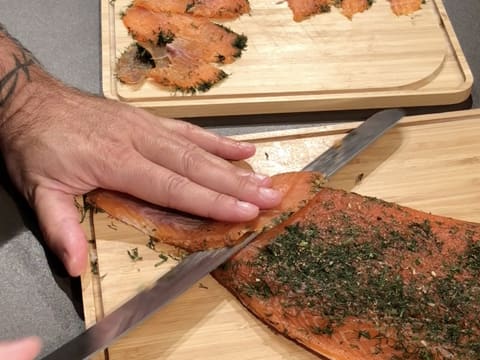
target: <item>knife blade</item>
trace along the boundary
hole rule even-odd
[[[151,315],[180,295],[255,239],[259,234],[255,232],[247,235],[242,242],[232,247],[202,251],[191,254],[185,258],[176,266],[156,281],[153,286],[142,291],[82,333],[42,359],[45,360],[75,360],[85,359],[109,346],[113,341],[144,321]],[[403,110],[391,109],[378,112],[366,120],[358,127],[347,134],[342,140],[340,144],[333,146],[306,166],[303,170],[321,172],[326,179],[332,175],[399,121],[405,114]]]

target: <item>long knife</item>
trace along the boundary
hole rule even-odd
[[[154,285],[138,294],[81,334],[42,359],[46,360],[79,360],[84,359],[104,349],[116,339],[142,322],[165,305],[184,292],[247,245],[258,236],[258,233],[251,233],[240,243],[233,247],[210,250],[193,253],[185,258],[176,266],[156,281]],[[366,120],[357,128],[348,133],[342,140],[340,144],[333,146],[305,167],[304,170],[321,172],[326,179],[331,176],[365,148],[398,122],[405,114],[402,110],[392,109],[379,112]]]

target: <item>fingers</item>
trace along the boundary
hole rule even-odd
[[[79,218],[78,211],[74,204],[73,196],[60,191],[43,188],[37,188],[34,194],[34,199],[33,204],[45,239],[49,246],[62,261],[68,272],[72,276],[78,276],[85,270],[87,261],[87,243],[85,235],[79,223]]]
[[[281,194],[275,190],[259,186],[249,181],[248,177],[238,177],[237,188],[231,184],[225,185],[226,177],[211,177],[211,186],[204,186],[195,181],[202,177],[197,174],[193,179],[178,174],[170,170],[143,159],[139,156],[133,159],[113,176],[108,176],[108,183],[101,187],[119,190],[153,203],[198,215],[224,221],[249,221],[258,215],[259,207],[269,207],[277,205],[281,199]],[[203,170],[209,172],[216,171],[208,168]],[[208,179],[207,175],[201,175]]]
[[[247,142],[241,142],[221,136],[190,123],[178,120],[170,119],[162,119],[162,125],[191,142],[197,145],[208,152],[224,159],[235,160],[242,160],[250,157],[255,154],[255,146]]]
[[[256,193],[260,187],[270,187],[270,179],[260,174],[256,174],[248,170],[237,167],[226,161],[210,154],[192,143],[175,144],[164,145],[144,142],[137,148],[140,154],[153,162],[189,179],[213,190],[231,195],[243,200],[252,202],[261,207],[266,207],[271,206],[271,201],[263,202],[265,199],[258,197]]]
[[[243,201],[252,203],[261,208],[267,208],[277,205],[280,200],[280,194],[268,189],[271,185],[270,178],[233,165],[229,162],[212,154],[181,136],[165,138],[164,134],[159,133],[156,135],[140,136],[141,139],[134,142],[134,146],[141,156],[160,166],[189,179],[193,182],[211,190],[231,196]],[[211,146],[206,146],[211,151],[214,147],[213,143],[217,142],[217,146],[222,141],[220,137],[200,134],[200,138],[209,139]],[[133,166],[141,166],[142,159],[138,158],[133,162],[123,164],[124,169]],[[193,133],[203,134],[203,132],[194,127]],[[147,176],[151,177],[153,173],[150,168]],[[143,173],[142,169],[138,169],[137,173]]]
[[[32,360],[39,354],[41,347],[41,340],[37,337],[29,337],[22,339],[18,340],[9,342],[0,342],[0,359],[30,360]]]
[[[189,176],[184,169],[188,164],[188,162],[195,162],[195,158],[201,158],[203,164],[207,164],[211,168],[217,168],[233,174],[248,175],[253,172],[233,165],[224,159],[240,160],[250,157],[255,153],[255,149],[254,145],[246,143],[240,143],[208,132],[196,126],[179,121],[167,119],[156,120],[162,121],[162,125],[168,124],[165,126],[156,126],[149,128],[145,128],[137,127],[137,131],[132,137],[133,144],[136,150],[148,159],[158,164],[166,167],[182,175]],[[266,181],[264,177],[259,181]],[[174,132],[169,128],[175,128]],[[172,123],[179,125],[172,126]],[[258,180],[253,177],[252,180]]]

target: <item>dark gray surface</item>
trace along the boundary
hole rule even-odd
[[[83,323],[78,313],[80,296],[77,282],[70,283],[62,268],[41,244],[27,227],[35,231],[33,217],[19,198],[13,201],[0,187],[0,298],[0,339],[7,339],[24,335],[36,334],[42,337],[45,343],[44,352],[48,352],[83,329]],[[20,0],[0,0],[0,22],[7,26],[10,32],[32,51],[50,72],[71,85],[90,92],[99,93],[101,88],[100,79],[100,21],[98,0],[46,0],[42,1]],[[224,134],[232,134],[318,124],[317,119],[334,121],[348,119],[348,115],[337,112],[324,114],[299,114],[245,117],[227,121],[220,118],[204,123],[215,131]],[[480,0],[443,0],[475,78],[480,78]],[[470,103],[463,104],[462,107],[480,107],[479,85],[475,82]],[[237,121],[246,125],[232,126]],[[221,122],[228,125],[218,126]],[[431,111],[444,110],[436,108]]]

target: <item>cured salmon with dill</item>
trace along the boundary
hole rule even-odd
[[[241,54],[246,45],[246,38],[230,30],[224,26],[215,23],[205,18],[194,17],[189,15],[166,13],[156,13],[140,7],[132,7],[124,13],[123,22],[135,40],[141,43],[149,42],[153,45],[162,46],[168,45],[172,48],[181,50],[187,52],[193,57],[209,62],[230,63],[236,60]]]
[[[188,14],[213,19],[225,19],[229,20],[237,18],[242,15],[250,12],[250,5],[248,0],[135,0],[132,5],[136,6],[143,7],[156,12],[163,12],[181,14]]]
[[[480,347],[480,225],[429,214],[377,199],[339,190],[322,188],[309,203],[276,228],[264,233],[220,268],[214,271],[213,276],[226,287],[251,311],[261,320],[281,333],[319,354],[335,360],[380,359],[478,359]]]
[[[142,7],[135,6],[128,9],[123,16],[123,22],[136,42],[124,51],[117,62],[117,76],[123,82],[129,84],[138,84],[149,78],[170,89],[193,93],[197,91],[205,91],[228,75],[213,63],[226,64],[231,63],[241,56],[242,51],[246,46],[247,38],[232,31],[226,27],[215,23],[206,18],[189,15],[164,12],[154,12]]]
[[[321,178],[311,173],[290,173],[278,176],[277,181],[295,184],[294,176],[305,177],[309,182],[300,181],[302,189],[295,195],[285,196],[295,206],[281,207],[274,216],[269,216],[269,225],[261,235],[211,274],[249,310],[270,327],[318,354],[335,360],[373,359],[478,359],[480,331],[480,225],[430,214],[354,193],[321,187]],[[158,218],[154,226],[177,240],[176,245],[191,251],[236,243],[242,234],[236,230],[232,232],[231,224],[218,225],[213,232],[229,233],[235,240],[220,236],[214,241],[204,239],[203,234],[211,233],[194,221],[190,224],[167,212]],[[138,227],[161,240],[160,232],[149,233],[152,206],[133,199],[135,206],[119,196],[113,201],[100,197],[111,194],[101,190],[89,195],[90,201],[116,218]],[[238,224],[242,230],[260,229],[259,224]],[[191,244],[200,234],[201,244]],[[289,186],[296,192],[297,186]],[[181,239],[187,243],[180,246]]]

